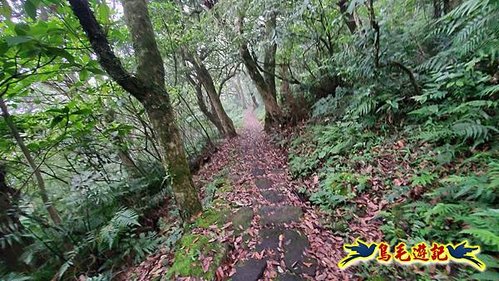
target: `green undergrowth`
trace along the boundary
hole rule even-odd
[[[319,99],[312,107],[311,122],[289,141],[289,166],[293,176],[309,178],[318,183],[311,189],[301,188],[300,192],[306,194],[312,202],[331,214],[330,228],[339,236],[347,237],[359,236],[349,230],[349,224],[356,222],[359,217],[370,218],[379,225],[385,241],[390,243],[403,242],[411,246],[419,242],[457,243],[466,240],[481,247],[481,257],[488,269],[482,272],[454,263],[444,266],[409,266],[383,265],[372,262],[353,267],[358,277],[369,280],[499,280],[498,266],[499,242],[499,201],[497,196],[499,187],[499,128],[497,70],[497,31],[497,21],[482,20],[496,18],[499,11],[496,1],[467,0],[438,20],[427,22],[421,20],[423,10],[414,9],[404,17],[389,14],[389,6],[376,16],[383,24],[381,39],[384,43],[380,54],[373,57],[363,46],[371,44],[372,36],[354,36],[346,49],[326,63],[332,75],[338,75],[347,82],[331,91],[329,96]],[[390,65],[399,59],[409,68],[403,75],[388,67],[380,68],[379,59]],[[423,59],[417,54],[422,48],[428,51]],[[396,19],[407,24],[390,25],[390,21]],[[383,206],[382,212],[373,213],[378,206]],[[407,4],[411,1],[393,1]]]
[[[382,223],[380,229],[384,235],[384,239],[393,246],[398,242],[405,242],[410,246],[422,241],[458,242],[467,239],[471,243],[481,246],[482,252],[480,256],[488,266],[488,271],[480,273],[468,267],[452,264],[450,272],[444,268],[383,266],[372,263],[356,267],[358,276],[371,280],[386,280],[398,278],[425,280],[434,279],[452,279],[456,280],[473,279],[494,280],[497,276],[499,245],[499,215],[497,194],[499,187],[499,156],[496,142],[489,142],[479,148],[470,148],[465,143],[425,142],[416,137],[422,128],[415,126],[407,126],[399,130],[368,127],[359,122],[345,122],[312,124],[290,140],[289,161],[290,171],[294,177],[315,177],[318,181],[318,188],[311,190],[303,187],[298,191],[307,195],[310,201],[332,215],[328,226],[336,235],[346,237],[351,234],[347,224],[359,217],[370,216],[364,203],[355,203],[356,198],[367,197],[377,203],[381,201],[387,206],[374,219]]]
[[[216,232],[212,231],[213,229],[220,228],[227,222],[227,218],[230,211],[230,205],[223,199],[225,193],[231,190],[231,186],[226,178],[226,172],[222,171],[209,183],[205,187],[204,210],[202,214],[186,227],[184,236],[179,240],[175,248],[173,263],[163,278],[163,280],[171,280],[177,277],[189,277],[200,278],[203,280],[213,280],[215,275],[215,271],[224,259],[227,251],[226,245],[218,241]],[[203,265],[202,261],[209,259],[209,266],[203,269]]]

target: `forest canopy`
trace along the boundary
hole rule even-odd
[[[177,280],[227,280],[240,275],[243,243],[255,235],[257,250],[267,228],[263,211],[270,203],[284,204],[296,225],[289,237],[307,237],[306,242],[308,255],[288,265],[286,259],[263,266],[259,277],[273,281],[287,274],[307,280],[335,280],[349,277],[358,280],[420,279],[499,280],[499,213],[498,209],[499,169],[498,136],[499,48],[499,0],[325,0],[282,1],[272,0],[67,0],[0,0],[0,251],[0,280]],[[341,252],[343,243],[351,243],[357,238],[414,244],[422,242],[456,243],[465,240],[482,248],[479,256],[488,267],[483,273],[461,264],[404,267],[364,264],[342,272],[337,266],[340,256],[323,256]],[[248,184],[258,191],[267,176],[288,195],[248,192]],[[311,271],[295,269],[297,263],[310,264]],[[248,225],[233,220],[249,216]],[[310,234],[300,228],[313,225]],[[273,173],[283,173],[281,178],[270,178]],[[320,244],[331,251],[320,253]],[[324,237],[337,242],[330,246]]]

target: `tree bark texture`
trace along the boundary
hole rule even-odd
[[[268,62],[267,65],[269,71],[265,71],[273,75],[271,80],[264,72],[265,77],[261,74],[256,60],[249,51],[247,42],[243,42],[240,46],[239,50],[241,57],[250,77],[255,85],[262,98],[264,105],[266,114],[265,115],[265,130],[268,131],[275,125],[281,124],[282,118],[282,113],[276,99],[275,78],[275,55],[276,47],[267,48],[264,60]],[[238,24],[239,32],[242,33],[243,18],[239,17]],[[274,72],[271,72],[273,68]]]
[[[124,14],[131,36],[137,61],[137,74],[133,75],[127,72],[113,52],[107,39],[90,8],[87,0],[68,0],[71,6],[98,57],[100,64],[109,75],[114,80],[128,92],[142,103],[151,121],[157,139],[161,146],[160,151],[165,168],[169,173],[176,202],[184,219],[188,219],[202,210],[201,204],[197,195],[197,191],[192,183],[191,175],[179,131],[174,118],[174,114],[168,94],[164,86],[164,71],[163,62],[156,43],[145,0],[124,0]]]
[[[235,128],[232,121],[225,111],[221,102],[219,93],[217,93],[213,79],[211,75],[199,57],[195,54],[190,53],[189,51],[184,48],[183,52],[186,59],[193,65],[196,76],[198,80],[203,86],[213,106],[215,113],[218,117],[222,126],[223,130],[223,136],[231,138],[237,136]]]
[[[210,111],[207,106],[204,97],[201,85],[195,81],[188,75],[187,74],[187,79],[191,85],[195,88],[197,103],[201,111],[206,117],[217,129],[220,135],[224,135],[224,130],[218,116],[213,113],[214,110]]]

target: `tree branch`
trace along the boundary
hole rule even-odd
[[[133,95],[139,100],[143,100],[144,86],[140,80],[126,71],[120,61],[113,52],[107,39],[102,29],[90,8],[87,0],[68,0],[74,13],[78,19],[90,42],[93,49],[97,55],[100,63],[109,75],[121,86],[127,91]]]

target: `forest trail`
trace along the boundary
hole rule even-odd
[[[285,152],[272,144],[253,112],[247,110],[244,117],[244,126],[238,137],[225,143],[217,154],[212,157],[212,161],[200,172],[201,177],[207,179],[222,168],[228,168],[232,189],[225,199],[235,206],[231,220],[234,233],[227,262],[219,270],[219,274],[230,275],[234,281],[271,280],[347,280],[352,277],[348,272],[338,271],[337,262],[343,255],[342,246],[344,239],[334,235],[322,226],[323,216],[308,203],[302,201],[292,190],[296,190],[297,183],[293,182],[288,175],[287,157]]]

